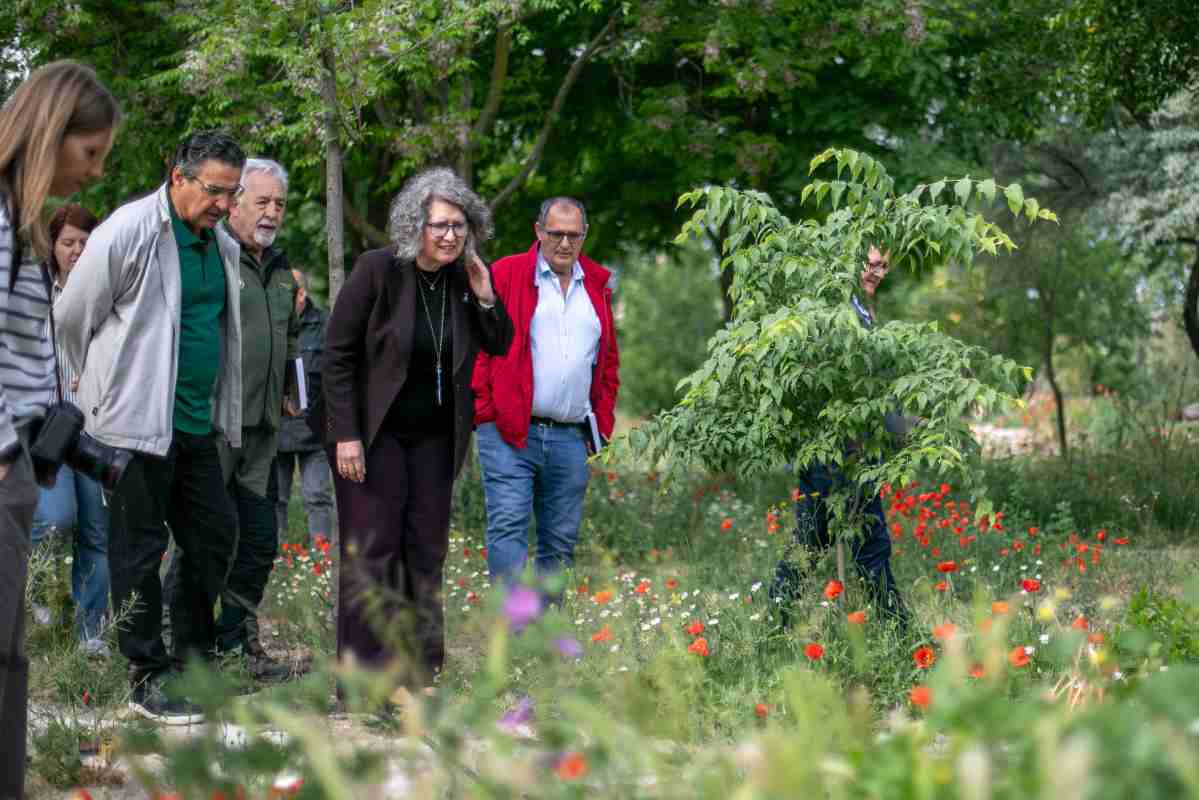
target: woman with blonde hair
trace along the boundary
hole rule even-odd
[[[26,752],[28,664],[24,649],[24,596],[33,516],[38,500],[38,481],[49,485],[54,475],[35,476],[27,446],[47,407],[56,401],[55,350],[49,334],[50,278],[37,259],[49,259],[52,248],[42,212],[49,197],[66,197],[81,190],[88,181],[101,177],[121,117],[118,103],[89,67],[62,60],[35,70],[0,108],[0,742],[0,800],[23,797]]]

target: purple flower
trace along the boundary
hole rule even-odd
[[[531,588],[518,584],[511,589],[505,601],[504,612],[512,629],[516,631],[522,630],[541,613],[542,601],[540,594]]]
[[[576,660],[582,657],[583,653],[583,649],[575,639],[567,637],[555,639],[554,644],[559,653],[566,659]]]
[[[505,712],[496,724],[500,729],[510,734],[517,734],[521,726],[527,725],[531,722],[533,714],[533,704],[530,697],[524,696],[511,708]]]

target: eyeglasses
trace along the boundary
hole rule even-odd
[[[230,187],[232,188],[212,185],[205,182],[194,176],[184,176],[188,179],[198,183],[206,194],[211,197],[219,197],[224,196],[234,200],[241,191],[241,186]]]
[[[566,239],[571,245],[575,245],[584,239],[586,235],[586,230],[581,232],[577,231],[563,231],[542,229],[542,233],[553,243],[557,244]]]
[[[889,269],[889,263],[886,261],[879,261],[877,262],[867,261],[865,271],[868,273],[881,276],[886,274]]]
[[[433,233],[434,237],[439,239],[445,238],[448,233],[453,232],[455,238],[462,238],[466,232],[469,225],[465,222],[450,222],[440,221],[427,224],[427,228]]]

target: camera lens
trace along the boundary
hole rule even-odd
[[[131,451],[112,447],[102,443],[85,433],[80,433],[69,461],[70,467],[102,484],[103,488],[112,491],[120,481],[132,457]]]

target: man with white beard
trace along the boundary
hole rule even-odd
[[[241,244],[240,273],[243,396],[241,448],[221,448],[222,465],[239,524],[238,546],[221,602],[222,610],[217,623],[217,647],[224,652],[245,654],[251,675],[264,682],[289,678],[290,668],[267,655],[258,638],[257,613],[279,545],[275,501],[277,493],[274,467],[281,416],[300,414],[285,397],[286,364],[297,355],[300,323],[295,310],[298,287],[285,254],[273,246],[285,215],[288,180],[285,169],[273,160],[248,158],[242,174],[241,191],[227,218],[227,229]]]

